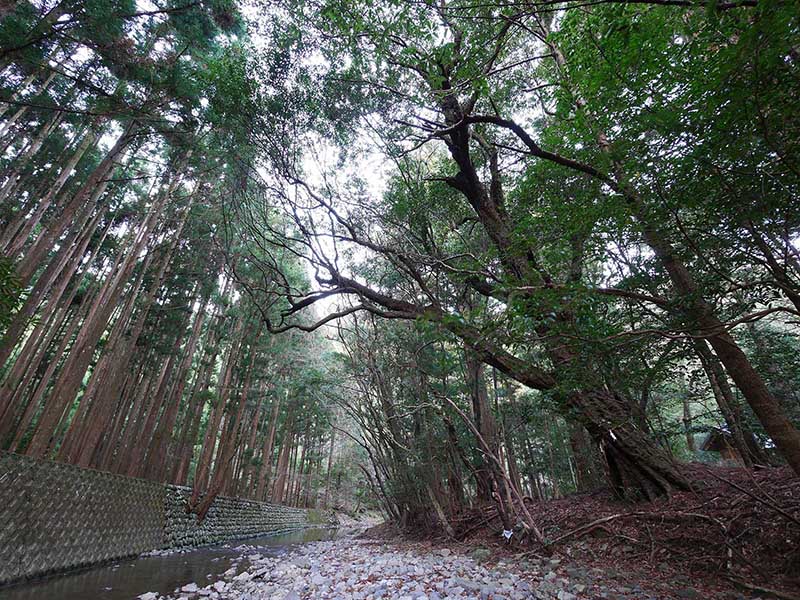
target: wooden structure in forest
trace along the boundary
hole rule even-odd
[[[727,460],[734,461],[738,464],[744,464],[743,458],[735,446],[735,441],[731,433],[719,428],[712,428],[706,435],[700,446],[700,450],[708,452],[717,452],[723,460]]]

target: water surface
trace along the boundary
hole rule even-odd
[[[111,564],[6,587],[0,587],[0,600],[131,600],[146,592],[171,593],[178,587],[194,581],[200,588],[219,578],[222,573],[230,568],[233,560],[244,554],[278,555],[285,552],[293,546],[307,542],[332,539],[337,536],[337,529],[306,529],[293,532],[229,542],[224,544],[163,556],[151,556],[118,561]],[[236,550],[244,545],[255,546],[254,550]],[[241,567],[248,566],[246,559]]]

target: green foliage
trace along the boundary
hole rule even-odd
[[[39,19],[39,15],[35,5],[29,2],[19,2],[14,4],[14,10],[0,21],[0,48],[7,49],[15,49],[21,63],[29,66],[39,63],[47,48],[39,44],[30,44],[31,40],[37,38],[37,23]]]
[[[13,317],[14,313],[19,306],[22,299],[22,288],[18,277],[15,272],[15,266],[13,261],[6,257],[0,256],[0,331],[4,330],[8,325]]]
[[[70,319],[89,308],[166,189],[170,195],[99,339],[84,384],[134,335],[129,367],[155,380],[181,367],[191,385],[164,384],[182,400],[175,422],[186,423],[197,405],[201,440],[215,419],[282,403],[274,424],[263,418],[251,430],[260,441],[275,424],[273,457],[246,447],[242,462],[257,467],[277,458],[280,444],[299,443],[318,469],[308,485],[321,490],[322,446],[337,425],[353,436],[339,446],[331,472],[335,493],[351,504],[365,503],[380,482],[388,489],[385,505],[423,519],[440,483],[477,493],[484,451],[448,399],[478,422],[474,390],[485,387],[500,446],[518,457],[526,491],[546,498],[577,489],[576,456],[568,447],[575,428],[588,424],[570,395],[591,390],[612,390],[640,419],[635,425],[687,460],[686,436],[724,423],[690,340],[701,329],[690,310],[701,297],[729,327],[788,414],[798,417],[797,338],[790,293],[798,290],[797,241],[800,230],[800,80],[797,76],[798,12],[792,2],[761,0],[756,7],[666,6],[612,2],[586,8],[364,0],[280,1],[248,23],[236,0],[165,1],[146,11],[135,0],[88,0],[57,5],[65,17],[49,23],[30,2],[17,3],[0,28],[8,76],[0,93],[6,100],[32,72],[35,83],[21,90],[18,118],[0,162],[3,186],[23,182],[2,208],[2,224],[24,222],[89,130],[100,134],[54,193],[23,250],[52,223],[104,159],[111,142],[131,122],[141,127],[97,198],[81,198],[80,219],[98,217],[82,261],[68,287]],[[10,259],[0,259],[0,328],[6,328],[24,296]],[[655,232],[693,279],[687,293],[652,250]],[[284,330],[359,309],[308,335]],[[476,382],[468,380],[466,345],[486,366]],[[549,381],[538,391],[523,390],[513,381],[531,381],[529,370]],[[181,361],[196,322],[198,346],[190,361]],[[60,70],[51,83],[41,87],[44,60]],[[25,155],[39,131],[50,131],[30,160]],[[743,404],[744,421],[759,435],[759,425]],[[772,326],[748,325],[762,315],[776,320]],[[686,401],[695,414],[687,426],[681,415]],[[80,413],[72,402],[66,420]],[[61,250],[54,240],[47,259]]]

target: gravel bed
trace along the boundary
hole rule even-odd
[[[220,600],[294,600],[317,599],[348,600],[444,600],[448,599],[513,600],[533,599],[544,600],[582,600],[592,598],[615,600],[659,600],[663,598],[699,598],[700,594],[691,588],[676,590],[667,595],[647,593],[637,586],[627,587],[606,580],[598,569],[582,569],[555,559],[543,561],[500,561],[487,564],[491,557],[487,549],[477,549],[468,556],[457,554],[448,549],[427,549],[390,542],[343,539],[305,544],[279,556],[263,556],[247,545],[239,546],[240,556],[222,578],[204,583],[190,582],[166,597],[151,593],[141,595],[139,600],[195,600],[201,598]]]

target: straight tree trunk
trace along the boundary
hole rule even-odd
[[[171,481],[182,486],[186,483],[205,403],[203,392],[209,389],[213,369],[219,349],[218,343],[225,317],[223,308],[216,308],[216,313],[203,344],[203,354],[198,367],[189,403],[181,428],[180,438],[175,453],[177,458]],[[225,295],[226,286],[222,291]]]
[[[77,341],[71,350],[61,374],[51,391],[50,398],[41,417],[37,433],[31,442],[28,452],[36,456],[44,456],[49,453],[54,441],[53,437],[66,409],[74,399],[94,353],[97,344],[107,327],[110,317],[116,308],[125,284],[128,280],[143,249],[164,207],[180,181],[178,174],[170,177],[169,182],[153,203],[150,212],[137,232],[131,248],[124,256],[119,270],[108,280],[96,304],[92,309]]]
[[[59,459],[83,466],[87,466],[100,438],[106,430],[107,424],[102,411],[103,396],[108,396],[107,400],[116,404],[120,385],[124,383],[124,374],[127,370],[129,356],[125,352],[126,347],[134,347],[139,336],[136,327],[128,340],[123,339],[129,327],[143,281],[154,254],[149,252],[112,327],[102,354],[92,371],[90,378],[63,442],[59,450]],[[113,377],[106,377],[110,371]],[[145,309],[150,306],[145,302]]]
[[[94,147],[100,138],[100,131],[91,130],[84,135],[82,140],[75,150],[70,158],[62,168],[61,172],[44,196],[38,200],[34,211],[17,230],[13,238],[8,242],[6,252],[8,256],[15,257],[20,253],[31,232],[39,223],[42,217],[65,185],[78,163],[90,148]],[[18,270],[20,278],[27,282],[38,264],[26,263],[23,259]],[[40,260],[44,257],[43,253],[37,255]],[[66,230],[66,226],[62,231]]]
[[[193,490],[189,505],[193,509],[198,506],[200,496],[208,487],[207,480],[211,472],[212,460],[216,449],[218,435],[229,397],[234,368],[237,361],[242,342],[244,323],[244,314],[240,314],[233,331],[232,340],[218,388],[218,400],[209,419],[204,437],[204,441],[193,484]]]
[[[465,349],[465,359],[466,381],[472,403],[472,413],[477,429],[484,438],[492,451],[496,453],[498,446],[496,438],[496,425],[490,409],[484,374],[484,366],[469,349]],[[483,501],[491,501],[493,492],[492,487],[492,479],[488,459],[479,454],[474,469],[478,495]]]
[[[464,486],[461,474],[460,464],[466,465],[467,470],[471,472],[472,467],[466,457],[461,450],[457,434],[452,422],[446,415],[442,414],[442,418],[448,435],[448,442],[447,446],[449,458],[448,479],[448,488],[449,492],[448,497],[451,504],[450,510],[451,514],[459,514],[467,504],[464,490]]]
[[[22,81],[8,99],[15,102],[30,84],[31,85],[40,74],[38,70],[34,70]],[[12,106],[11,102],[6,103],[0,103],[0,117],[2,117]],[[8,3],[7,6],[12,7],[15,5],[11,0],[4,0]],[[0,19],[5,17],[7,13],[5,12],[0,12]],[[4,2],[4,9],[6,6]]]
[[[64,113],[56,112],[50,119],[43,124],[37,134],[15,159],[9,172],[5,177],[5,181],[0,189],[0,203],[4,202],[18,187],[24,176],[25,170],[31,160],[38,152],[44,143],[62,121]],[[8,254],[8,247],[11,241],[17,236],[20,229],[24,224],[26,216],[38,200],[38,195],[30,198],[9,222],[4,225],[0,240],[0,251]]]
[[[593,449],[591,441],[587,437],[587,432],[583,426],[573,422],[568,423],[569,431],[569,441],[575,465],[578,491],[589,491],[599,486],[602,483],[598,476],[595,458],[596,451]]]
[[[48,303],[48,309],[40,318],[40,322],[26,341],[25,346],[7,375],[0,390],[0,440],[6,437],[13,428],[14,406],[25,408],[33,400],[26,396],[26,391],[35,377],[49,346],[70,315],[70,307],[86,274],[93,264],[110,229],[110,224],[103,233],[98,243],[87,261],[82,276],[75,282],[73,278],[74,269],[71,268],[61,275],[61,280]],[[63,294],[67,284],[73,280],[71,290],[64,298]],[[79,253],[82,258],[85,247]],[[1,408],[5,406],[5,415]],[[57,361],[53,361],[53,369]],[[76,266],[79,261],[75,260]]]
[[[124,474],[131,477],[142,477],[146,458],[151,439],[163,407],[164,399],[164,389],[174,363],[174,357],[171,356],[162,362],[158,377],[148,393],[152,398],[145,418],[140,421],[141,425],[136,434],[135,443],[129,446],[127,465]]]
[[[206,309],[209,298],[205,295],[195,316],[190,335],[182,352],[183,356],[176,375],[176,384],[171,393],[171,397],[168,402],[168,409],[156,435],[156,440],[149,463],[151,467],[151,478],[158,481],[165,481],[167,472],[168,452],[179,409],[182,401],[189,371],[194,353],[201,333],[206,314]]]
[[[263,501],[266,497],[267,491],[269,487],[270,481],[272,458],[276,433],[278,416],[281,404],[280,394],[276,394],[273,403],[268,435],[265,438],[261,453],[261,462],[256,493],[256,500]]]
[[[18,388],[20,380],[24,373],[30,366],[32,360],[31,355],[38,342],[46,335],[45,330],[46,324],[51,321],[56,312],[62,304],[62,297],[75,272],[76,272],[85,256],[85,253],[96,225],[94,220],[89,225],[66,263],[62,262],[63,267],[58,283],[51,293],[46,306],[40,315],[37,324],[11,368],[7,372],[0,390],[0,416],[5,412]],[[89,264],[92,263],[108,231],[107,227],[101,241],[89,259]],[[67,303],[71,302],[77,290],[77,283],[73,288]]]
[[[86,307],[73,317],[71,322],[61,339],[53,356],[28,402],[28,406],[17,429],[13,444],[17,448],[17,452],[21,451],[22,436],[26,433],[47,390],[50,379],[60,363],[59,358],[64,352],[76,333],[86,316],[90,307],[88,303]],[[24,450],[29,453],[29,444]]]
[[[684,300],[684,313],[703,334],[756,415],[795,474],[800,475],[800,431],[794,426],[783,408],[770,392],[765,382],[723,324],[715,315],[712,307],[700,295],[696,284],[688,269],[677,257],[676,252],[657,230],[650,225],[640,209],[639,219],[644,224],[645,238],[668,273],[678,295]]]
[[[259,387],[259,391],[255,406],[248,421],[250,429],[244,446],[243,453],[251,456],[248,464],[242,465],[239,476],[237,480],[236,490],[240,490],[243,497],[252,497],[254,473],[254,465],[252,459],[255,455],[255,450],[259,423],[261,419],[261,410],[265,385],[263,381]]]
[[[234,457],[240,435],[242,420],[247,403],[249,388],[251,383],[256,354],[255,346],[261,331],[256,333],[254,341],[251,347],[251,355],[238,404],[234,418],[223,435],[220,444],[220,449],[210,484],[203,497],[197,506],[196,513],[200,522],[204,519],[215,498],[228,483],[232,469],[231,463]]]
[[[23,284],[27,284],[47,253],[51,250],[57,241],[73,222],[81,219],[81,215],[87,215],[93,211],[95,202],[90,201],[96,189],[100,186],[108,183],[103,181],[112,170],[117,160],[134,140],[139,127],[136,122],[132,122],[83,184],[78,189],[69,201],[65,203],[59,215],[44,228],[42,232],[24,254],[17,267],[17,274]]]
[[[330,441],[327,460],[326,479],[324,501],[324,508],[330,508],[330,496],[331,476],[335,442],[335,428],[331,428],[330,437]]]
[[[287,419],[277,465],[276,470],[277,475],[272,492],[272,498],[274,502],[282,503],[284,499],[288,473],[290,454],[293,449],[294,437],[293,429],[294,423],[294,415],[290,414]]]
[[[18,107],[16,112],[2,122],[0,126],[0,138],[4,138],[11,128],[25,115],[29,108],[28,104],[24,104]],[[32,93],[36,95],[43,93],[49,86],[56,77],[56,72],[52,70],[42,82]],[[7,147],[7,143],[0,148],[0,154],[5,154]],[[16,93],[11,97],[15,100]],[[6,103],[6,106],[10,106],[10,103]],[[0,115],[4,114],[0,111]]]
[[[696,450],[694,442],[694,437],[692,431],[692,426],[693,417],[691,412],[690,401],[691,392],[687,391],[687,393],[682,395],[683,421],[684,430],[688,451],[693,454]],[[689,386],[692,385],[690,381]]]
[[[755,464],[768,465],[769,460],[762,448],[757,442],[751,429],[746,425],[738,402],[728,382],[727,375],[717,358],[709,348],[704,339],[694,339],[694,346],[708,379],[718,406],[732,435],[735,444],[746,466],[751,467]]]
[[[129,416],[136,407],[132,404],[136,393],[145,377],[146,361],[137,361],[133,366],[132,371],[124,378],[115,410],[115,417],[109,432],[102,444],[96,448],[94,454],[89,460],[90,464],[101,470],[118,471],[116,466],[122,457],[118,451],[124,442],[124,434],[129,423]]]
[[[0,342],[0,365],[5,364],[24,335],[31,319],[51,290],[53,284],[61,274],[65,273],[71,261],[74,265],[82,256],[79,251],[81,247],[86,247],[79,240],[84,240],[88,244],[97,222],[89,219],[84,226],[73,231],[62,241],[59,249],[39,276],[22,306],[14,316]],[[101,192],[106,188],[102,185],[97,189]]]

